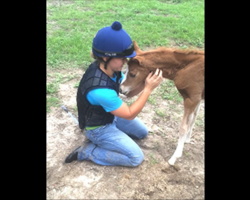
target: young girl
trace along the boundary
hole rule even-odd
[[[116,165],[134,167],[142,163],[144,156],[140,148],[132,138],[141,139],[147,136],[148,132],[147,127],[136,117],[140,112],[144,106],[150,94],[162,81],[162,71],[157,69],[154,75],[151,71],[146,80],[144,89],[136,101],[130,107],[119,98],[119,86],[125,76],[121,73],[123,65],[127,63],[127,59],[136,56],[132,40],[128,34],[122,27],[121,22],[115,21],[111,26],[105,27],[99,30],[93,39],[92,50],[95,60],[88,68],[84,74],[80,82],[77,93],[77,105],[78,111],[79,127],[86,130],[86,137],[91,141],[85,146],[80,146],[71,153],[65,160],[66,164],[76,160],[80,161],[85,160],[89,160],[101,165]]]

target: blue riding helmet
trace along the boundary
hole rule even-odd
[[[99,57],[125,57],[129,58],[134,57],[136,56],[136,52],[134,50],[134,46],[132,41],[130,37],[127,32],[123,29],[122,30],[122,25],[120,22],[116,21],[114,22],[113,22],[111,26],[105,27],[99,30],[95,36],[93,40],[92,46],[92,50],[93,54]]]

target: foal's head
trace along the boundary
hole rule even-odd
[[[132,97],[138,94],[144,89],[145,81],[145,80],[148,75],[150,71],[148,68],[144,68],[141,64],[141,61],[138,57],[138,59],[135,57],[129,60],[127,64],[128,64],[126,71],[124,80],[120,88],[120,92],[128,97]]]

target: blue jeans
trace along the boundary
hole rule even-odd
[[[115,116],[113,123],[102,126],[95,129],[86,131],[86,136],[91,142],[85,146],[80,148],[77,159],[80,161],[83,160],[90,160],[97,164],[113,166],[116,165],[134,167],[140,165],[144,158],[144,155],[142,151],[132,138],[141,139],[147,136],[148,132],[147,127],[137,118],[132,120],[128,120],[121,118]]]

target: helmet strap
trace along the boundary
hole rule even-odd
[[[109,57],[107,61],[102,60],[104,61],[104,69],[107,69],[107,66],[108,62],[114,57]]]

